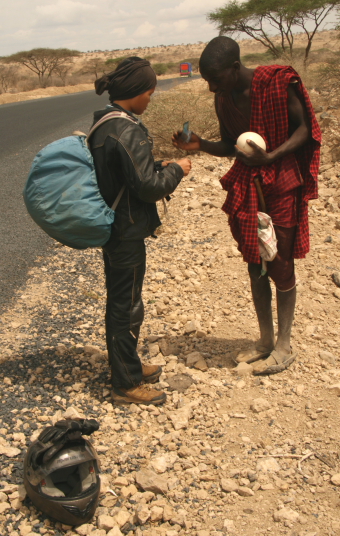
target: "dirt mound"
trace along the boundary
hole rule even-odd
[[[18,93],[6,93],[0,95],[0,105],[10,103],[43,98],[81,92],[93,90],[94,88],[93,84],[80,84],[75,86],[55,87],[41,88],[30,91]]]
[[[199,58],[207,43],[201,42],[195,44],[148,47],[123,50],[87,52],[74,59],[72,67],[73,75],[77,75],[73,82],[84,81],[84,77],[79,80],[81,68],[90,60],[98,58],[105,60],[137,55],[149,59],[151,64],[160,63],[172,63]],[[85,76],[85,82],[89,79],[89,83],[80,83],[76,85],[61,87],[52,87],[45,89],[40,89],[19,93],[8,93],[0,95],[0,105],[2,104],[84,91],[92,90],[94,81],[90,82],[92,76]],[[310,63],[314,70],[329,57],[337,57],[335,53],[340,50],[340,43],[337,30],[330,30],[317,33],[313,41],[313,45],[310,55]],[[247,61],[246,65],[252,67],[271,60],[267,58],[263,59],[261,55],[267,50],[260,42],[250,39],[238,40],[241,51],[241,57],[254,56]],[[305,33],[294,34],[294,45],[296,49],[302,49],[306,44]],[[15,66],[21,76],[27,77],[28,73],[27,68]],[[299,71],[303,69],[303,60],[294,60],[294,66]],[[160,79],[178,77],[179,73],[160,75]],[[31,73],[30,78],[32,83],[36,83],[37,78]],[[289,57],[279,61],[279,63],[290,63]],[[303,79],[308,82],[311,77],[306,72]],[[275,43],[279,43],[279,37],[272,38]]]

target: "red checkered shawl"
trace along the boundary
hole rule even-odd
[[[257,222],[258,198],[254,182],[255,177],[260,176],[264,195],[277,195],[294,189],[303,183],[298,210],[298,223],[293,256],[297,258],[304,258],[309,249],[308,200],[317,198],[317,180],[320,154],[321,132],[313,111],[312,105],[307,92],[294,68],[276,65],[259,67],[255,70],[251,88],[251,109],[250,130],[259,133],[266,141],[268,153],[272,151],[284,143],[288,138],[288,123],[287,90],[290,83],[297,80],[296,89],[305,103],[311,127],[312,139],[296,152],[288,155],[268,166],[249,167],[237,160],[227,174],[221,178],[222,187],[229,193],[222,208],[228,215],[231,231],[246,262],[260,263],[257,235]]]

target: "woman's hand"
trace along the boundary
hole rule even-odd
[[[235,145],[235,155],[237,159],[246,165],[251,167],[254,166],[270,165],[274,161],[271,156],[271,153],[268,153],[261,148],[254,142],[251,140],[247,140],[248,145],[249,145],[253,148],[253,152],[249,154],[244,152],[239,149],[237,145]]]
[[[190,151],[196,151],[200,150],[200,144],[201,138],[197,135],[195,133],[191,133],[190,141],[187,143],[181,139],[181,137],[182,131],[178,131],[172,135],[172,142],[175,147],[183,150]]]
[[[189,174],[189,173],[191,169],[191,160],[188,158],[183,158],[175,162],[182,168],[185,177],[186,176]]]

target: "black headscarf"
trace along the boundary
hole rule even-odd
[[[109,94],[111,102],[121,100],[125,100],[133,98],[155,87],[157,83],[156,75],[151,66],[149,61],[136,57],[132,57],[124,60],[119,64],[116,70],[104,75],[95,81],[95,89],[97,94],[100,95],[107,90]]]

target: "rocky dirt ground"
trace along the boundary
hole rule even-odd
[[[247,271],[231,237],[225,214],[220,209],[225,196],[218,181],[230,165],[229,161],[201,155],[193,156],[193,169],[172,197],[157,240],[147,239],[148,268],[144,292],[146,315],[140,339],[140,355],[145,362],[163,364],[160,386],[169,395],[164,407],[116,407],[111,404],[108,366],[104,338],[105,288],[100,250],[76,251],[53,243],[47,256],[39,259],[29,273],[26,286],[19,291],[0,321],[1,374],[0,457],[0,533],[13,536],[53,535],[130,536],[208,536],[237,535],[340,536],[340,447],[339,440],[340,364],[339,360],[340,282],[340,165],[331,161],[331,152],[325,149],[320,173],[320,199],[310,204],[311,252],[305,260],[297,261],[298,301],[292,341],[298,359],[286,372],[270,377],[254,377],[251,366],[234,367],[233,356],[257,338],[257,324],[250,294]],[[26,449],[44,427],[67,415],[97,418],[101,429],[92,436],[102,464],[102,492],[94,521],[74,529],[50,521],[31,505],[22,486],[22,467]],[[337,117],[320,109],[319,114],[326,113],[327,128],[336,132]]]

